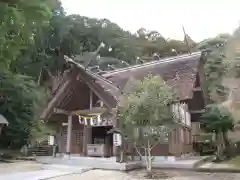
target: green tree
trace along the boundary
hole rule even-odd
[[[32,44],[37,28],[47,24],[49,19],[51,16],[50,6],[49,1],[33,0],[31,1],[24,0],[20,1],[0,1],[0,23],[1,27],[0,34],[1,45],[0,50],[0,59],[1,67],[9,67],[12,61],[15,60],[22,50],[27,48],[29,44]]]
[[[124,134],[128,136],[126,137],[133,142],[136,150],[141,157],[145,156],[145,160],[148,174],[151,175],[152,165],[152,160],[151,151],[155,145],[168,139],[168,133],[172,125],[174,124],[173,117],[170,106],[172,102],[173,95],[170,87],[166,85],[162,79],[159,77],[150,76],[145,78],[141,82],[140,80],[134,81],[126,87],[125,91],[123,95],[120,99],[119,106],[118,120],[121,125],[121,129]]]
[[[39,112],[39,108],[43,105],[45,99],[44,92],[41,91],[39,86],[35,83],[31,77],[29,77],[17,74],[14,74],[7,70],[1,70],[0,73],[0,114],[2,114],[7,118],[9,122],[9,126],[4,129],[0,137],[1,141],[1,147],[19,148],[23,145],[28,142],[28,140],[31,136],[31,129],[37,124]]]
[[[33,127],[37,127],[38,111],[39,106],[41,105],[45,98],[42,88],[37,85],[33,78],[22,74],[17,68],[15,64],[24,51],[30,47],[35,45],[35,38],[40,28],[47,26],[52,14],[51,13],[51,9],[53,6],[54,0],[48,1],[35,0],[31,1],[23,0],[21,1],[0,1],[0,22],[1,26],[0,33],[0,92],[0,113],[4,115],[9,121],[9,126],[2,131],[1,141],[2,147],[20,148],[23,144],[27,143],[28,139],[32,136],[31,132]]]
[[[220,105],[214,104],[207,106],[206,109],[205,113],[201,116],[201,127],[207,132],[213,133],[216,135],[217,153],[217,158],[220,159],[223,154],[222,154],[226,146],[227,140],[227,132],[233,130],[234,124],[234,119],[232,115],[228,109],[227,108]]]
[[[210,96],[210,99],[215,103],[220,103],[226,100],[227,96],[225,89],[222,83],[224,77],[225,79],[227,72],[227,67],[225,62],[226,60],[225,50],[229,36],[225,34],[221,34],[217,36],[216,37],[207,39],[199,43],[197,48],[200,50],[209,50],[210,52],[205,63],[204,69],[205,69],[206,78],[206,82]]]

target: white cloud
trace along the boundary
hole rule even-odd
[[[219,34],[217,33],[231,32],[238,26],[240,18],[239,12],[240,1],[236,0],[203,0],[199,1],[193,0],[125,0],[118,1],[114,0],[62,0],[63,5],[68,14],[78,14],[91,17],[100,18],[106,18],[118,24],[123,28],[134,32],[141,27],[152,30],[156,30],[167,37],[183,39],[182,25],[184,25],[186,32],[194,39],[198,41]]]

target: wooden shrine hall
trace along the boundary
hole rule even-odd
[[[142,79],[150,73],[157,76],[161,76],[166,83],[172,87],[177,97],[173,110],[179,118],[176,129],[171,132],[166,142],[155,146],[152,151],[153,156],[178,156],[193,152],[192,144],[194,137],[198,135],[200,131],[199,120],[200,115],[204,112],[204,108],[208,101],[208,97],[205,84],[205,77],[203,67],[206,54],[198,52],[190,55],[189,54],[173,57],[129,67],[106,72],[101,75],[95,73],[86,68],[67,57],[65,58],[70,67],[64,74],[63,79],[56,91],[53,92],[52,97],[48,103],[42,114],[42,118],[51,126],[55,128],[57,133],[56,138],[56,142],[59,146],[59,152],[70,154],[78,154],[81,156],[96,156],[105,157],[116,156],[116,148],[113,142],[113,134],[108,134],[109,130],[119,127],[116,115],[118,100],[127,83],[131,77],[135,79]],[[135,153],[132,147],[132,153]]]

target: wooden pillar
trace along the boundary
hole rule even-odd
[[[183,107],[184,109],[184,115],[185,121],[185,125],[187,125],[187,104],[185,102]]]
[[[113,151],[116,157],[116,162],[121,162],[121,146],[117,146],[113,145],[114,147]],[[118,112],[113,112],[115,113],[114,116],[114,120],[113,118],[114,124],[113,122],[114,128],[119,128],[120,126],[120,125],[117,118],[116,113]],[[122,143],[125,143],[123,141],[123,137],[122,139]]]
[[[69,156],[71,152],[71,143],[72,129],[72,116],[70,115],[68,116],[68,120],[67,135],[67,141],[66,152]]]
[[[87,139],[88,135],[87,128],[86,119],[84,119],[84,123],[83,138],[83,152],[84,156],[87,156],[87,144],[88,140]]]
[[[112,141],[113,146],[112,149],[112,155],[116,157],[117,155],[117,148]],[[113,128],[116,128],[116,119],[117,118],[113,119]],[[113,133],[112,136],[114,135]],[[113,138],[112,139],[113,141]]]
[[[90,89],[90,95],[89,106],[90,110],[93,106],[93,93]]]
[[[87,124],[84,124],[84,130],[83,145],[83,152],[84,156],[87,156],[88,155],[87,150],[87,144],[92,144],[92,127],[91,127],[89,119],[84,119],[84,122]],[[93,93],[90,89],[89,102],[89,109],[92,109],[93,105]]]
[[[104,105],[102,99],[100,102],[100,107],[104,107],[102,106]]]
[[[88,144],[92,144],[92,126],[88,124],[87,128],[89,129],[87,129],[88,139],[87,140]],[[89,109],[91,110],[93,107],[93,93],[90,89],[90,100]]]
[[[92,128],[90,124],[89,120],[85,121],[88,123],[86,124],[84,124],[84,129],[83,133],[84,131],[83,144],[83,152],[84,156],[87,156],[88,155],[87,150],[87,144],[92,144]]]

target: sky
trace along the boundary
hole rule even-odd
[[[139,28],[143,27],[149,30],[155,30],[161,33],[165,38],[173,38],[181,40],[183,39],[183,33],[182,26],[184,26],[186,32],[190,37],[196,41],[200,41],[207,38],[215,36],[220,33],[232,33],[240,24],[240,0],[117,0],[62,0],[63,7],[68,14],[77,14],[94,18],[106,18],[117,24],[124,29],[132,32],[132,33],[136,32]]]

